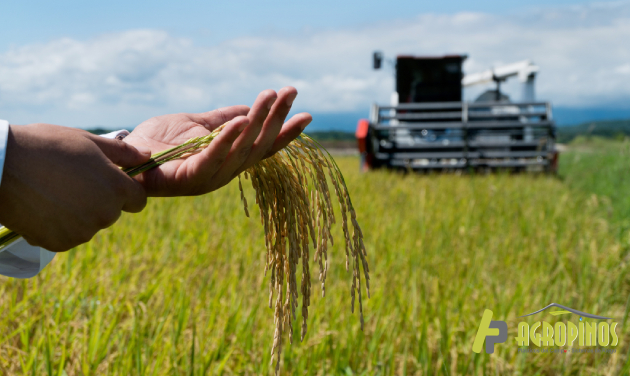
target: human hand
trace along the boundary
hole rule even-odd
[[[150,148],[153,154],[178,145],[193,137],[204,136],[226,122],[231,121],[211,143],[208,147],[201,152],[184,159],[172,161],[135,177],[143,185],[149,196],[171,196],[200,195],[217,189],[225,185],[240,173],[261,160],[272,155],[287,145],[300,134],[312,119],[309,113],[299,113],[284,123],[298,92],[292,87],[285,87],[278,92],[267,90],[260,93],[251,109],[246,106],[233,106],[199,114],[177,114],[160,116],[148,120],[137,126],[134,131],[123,140],[133,146]]]
[[[46,124],[35,124],[24,126],[10,126],[6,151],[6,157],[0,190],[0,223],[24,237],[29,243],[56,252],[64,251],[90,240],[96,232],[113,224],[121,214],[121,210],[129,212],[139,212],[145,207],[147,198],[143,187],[116,166],[129,167],[146,162],[150,156],[149,149],[139,150],[121,141],[106,139],[82,130]]]

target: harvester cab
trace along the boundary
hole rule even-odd
[[[369,120],[360,119],[356,132],[363,170],[385,167],[419,170],[484,170],[507,169],[515,171],[538,171],[555,172],[557,167],[557,153],[554,146],[555,130],[550,103],[534,101],[534,81],[538,68],[528,60],[464,76],[462,67],[467,55],[448,55],[435,57],[398,56],[395,62],[395,89],[389,105],[372,104]],[[501,83],[511,77],[518,77],[522,84],[522,97],[520,102],[512,102],[500,89]],[[462,87],[493,82],[497,89],[485,91],[473,102],[462,101]],[[384,55],[377,51],[373,57],[374,69],[381,69]]]

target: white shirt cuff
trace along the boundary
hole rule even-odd
[[[20,238],[0,251],[0,275],[16,278],[30,278],[36,275],[46,266],[51,262],[55,255],[55,253],[46,250],[42,248],[29,245],[23,238]]]
[[[3,169],[5,158],[7,141],[8,139],[9,123],[5,120],[0,120],[0,183],[1,185]]]
[[[121,140],[130,134],[130,132],[126,130],[118,130],[105,134],[103,134],[100,136],[106,138],[111,139],[119,139]]]

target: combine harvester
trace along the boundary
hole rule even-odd
[[[363,170],[383,167],[422,171],[438,170],[465,171],[490,171],[501,169],[512,171],[534,171],[555,172],[557,168],[557,153],[555,149],[555,126],[552,119],[551,106],[549,102],[536,102],[534,98],[534,82],[538,68],[529,61],[525,61],[496,68],[475,74],[462,75],[462,64],[467,55],[451,55],[439,57],[398,56],[396,60],[396,90],[392,95],[391,104],[386,106],[372,104],[369,120],[360,119],[356,132]],[[513,103],[500,90],[501,83],[516,75],[522,84],[522,102]],[[462,102],[462,87],[495,81],[496,89],[486,91],[473,102]],[[374,52],[374,69],[380,69],[383,58],[381,53]]]

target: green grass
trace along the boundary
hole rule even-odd
[[[286,375],[475,375],[502,374],[540,375],[617,374],[628,371],[627,303],[630,290],[629,250],[614,230],[619,227],[607,211],[614,199],[591,195],[591,188],[574,183],[582,165],[579,161],[563,166],[564,180],[546,176],[525,175],[459,176],[450,175],[428,176],[404,175],[383,171],[359,174],[355,158],[339,158],[365,237],[371,272],[372,298],[364,303],[366,326],[361,333],[358,315],[350,312],[351,273],[345,271],[341,232],[337,229],[335,247],[331,252],[326,298],[319,297],[315,274],[308,333],[303,343],[284,346],[280,371]],[[273,338],[273,312],[267,307],[268,281],[263,275],[264,250],[263,233],[253,203],[253,189],[247,189],[252,219],[243,216],[236,183],[202,198],[152,199],[143,214],[124,215],[115,226],[98,234],[91,242],[59,256],[38,277],[28,280],[0,278],[0,374],[51,375],[192,375],[271,374],[270,346]],[[590,354],[577,355],[519,354],[513,339],[520,316],[554,302],[620,319],[620,343],[614,355]],[[497,345],[494,355],[472,353],[472,343],[485,308],[495,311],[493,319],[508,321],[509,342]],[[548,322],[568,319],[543,316]]]
[[[630,229],[630,181],[630,142],[617,142],[594,137],[590,138],[579,137],[573,142],[569,151],[561,155],[560,164],[560,175],[568,186],[590,195],[595,194],[602,200],[605,207],[605,214],[608,218],[620,231],[621,236]]]

